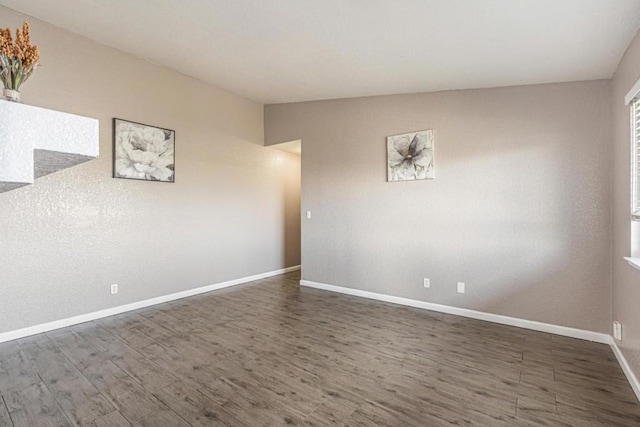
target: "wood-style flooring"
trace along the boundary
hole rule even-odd
[[[289,274],[131,312],[15,341],[0,344],[0,426],[139,426],[160,427],[183,426],[266,426],[289,425],[324,426],[433,426],[456,425],[501,426],[640,426],[640,407],[609,347],[605,345],[321,291],[298,287],[299,273]]]

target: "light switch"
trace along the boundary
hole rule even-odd
[[[622,326],[620,322],[618,321],[614,321],[613,324],[613,337],[617,340],[622,340]]]

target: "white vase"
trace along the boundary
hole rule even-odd
[[[3,88],[3,96],[8,100],[14,102],[20,102],[20,92],[16,90],[10,89],[5,88],[4,90]]]

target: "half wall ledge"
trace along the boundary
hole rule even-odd
[[[0,100],[0,193],[10,191],[33,183],[35,179],[76,165],[97,158],[99,154],[99,121],[95,119],[4,100]]]

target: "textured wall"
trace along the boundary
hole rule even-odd
[[[612,318],[623,323],[623,341],[618,344],[636,375],[640,378],[640,272],[631,267],[623,258],[632,255],[640,258],[640,223],[630,221],[630,119],[629,108],[624,103],[624,98],[640,77],[640,36],[636,36],[628,48],[613,78],[612,93],[613,143],[613,245]]]
[[[157,66],[31,19],[33,39],[41,48],[43,66],[22,89],[23,102],[100,119],[100,159],[37,180],[35,184],[0,195],[0,328],[1,332],[299,264],[295,224],[288,230],[284,218],[298,215],[299,157],[263,147],[263,106]],[[118,117],[176,130],[176,184],[111,179],[111,118]],[[17,27],[25,17],[0,7],[0,26]],[[109,284],[119,283],[119,294],[109,295]]]
[[[302,240],[303,279],[601,332],[608,332],[610,316],[610,81],[587,82],[362,98],[265,106],[265,138],[267,145],[302,138],[302,211],[312,210],[312,220],[303,219]],[[435,130],[436,179],[428,181],[386,183],[386,136],[424,129]],[[467,294],[456,294],[456,281],[467,283]],[[422,278],[431,278],[431,289],[423,289]]]

